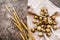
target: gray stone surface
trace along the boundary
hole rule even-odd
[[[22,39],[19,35],[20,32],[13,23],[10,17],[11,14],[12,16],[12,13],[9,14],[10,13],[6,10],[5,5],[7,5],[11,11],[12,12],[14,10],[12,8],[14,7],[17,11],[18,14],[21,19],[23,19],[23,20],[26,24],[26,17],[27,5],[27,0],[0,0],[0,40],[22,40]]]
[[[49,0],[58,7],[60,8],[60,0]]]

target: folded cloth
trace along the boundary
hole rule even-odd
[[[57,12],[60,12],[60,9],[57,7],[50,1],[49,0],[28,0],[28,6],[31,6],[33,8],[33,11],[32,12],[35,12],[37,15],[40,15],[40,9],[41,9],[41,7],[43,7],[43,6],[46,7],[50,16],[53,15],[53,13],[57,11]],[[29,26],[29,28],[33,28],[34,27],[34,24],[32,23],[33,17],[32,16],[29,16],[27,15],[27,24]],[[37,34],[38,32],[33,33],[33,36],[35,37],[35,40],[45,40],[45,38],[43,37],[41,38],[41,37],[38,37],[38,35]],[[51,33],[52,35],[49,37],[49,40],[55,40],[55,38],[57,39],[57,37],[55,37],[53,33]],[[54,32],[57,32],[59,34],[60,33],[60,29]],[[60,18],[60,17],[59,17]],[[59,20],[60,20],[60,19]]]

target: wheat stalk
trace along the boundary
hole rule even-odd
[[[17,12],[16,12],[15,8],[13,8],[13,16],[12,16],[12,19],[13,19],[14,23],[18,29],[19,29],[21,33],[20,34],[23,39],[23,40],[28,40],[28,37],[31,38],[31,40],[35,40],[35,38],[32,36],[32,32],[30,31],[30,28],[27,26],[25,24],[22,19],[19,19],[18,15],[17,15]],[[26,34],[24,28],[28,31],[28,35]],[[6,6],[6,8],[11,13],[11,11],[9,10],[9,8]],[[21,25],[21,24],[23,24]],[[23,28],[23,27],[25,27]],[[27,37],[27,36],[29,36]],[[22,26],[23,25],[23,26]]]

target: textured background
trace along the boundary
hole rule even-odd
[[[11,18],[10,17],[12,14],[13,13],[8,14],[10,13],[6,10],[5,5],[7,5],[11,11],[12,12],[13,10],[12,9],[13,7],[16,8],[18,14],[20,18],[22,18],[26,24],[26,17],[27,5],[27,0],[0,0],[0,40],[22,40],[22,39],[19,35],[20,32],[19,31],[16,27],[12,22]]]
[[[49,0],[58,7],[60,8],[60,0]]]

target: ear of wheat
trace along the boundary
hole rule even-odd
[[[23,40],[29,40],[30,37],[31,40],[35,40],[36,39],[32,36],[32,32],[31,32],[29,27],[26,25],[25,24],[22,19],[18,18],[20,17],[18,16],[16,11],[14,7],[13,9],[13,13],[12,20],[14,21],[14,25],[16,25],[16,26],[20,31],[20,36],[21,36]],[[11,13],[10,9],[7,7],[9,6],[5,6],[7,10]],[[27,34],[26,32],[27,30]]]

